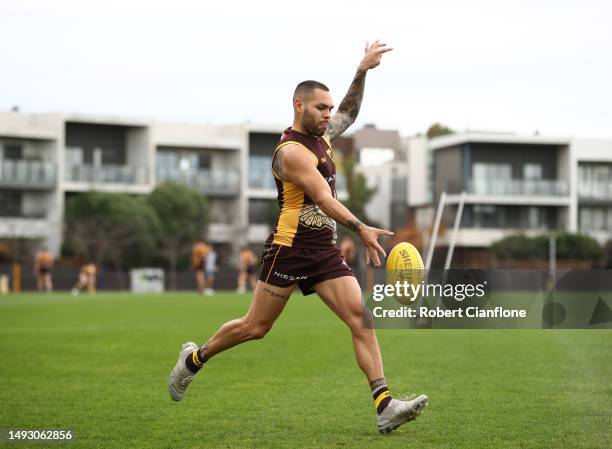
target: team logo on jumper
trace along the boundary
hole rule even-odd
[[[325,227],[329,228],[333,231],[335,236],[336,230],[336,222],[331,218],[324,213],[319,207],[314,204],[310,204],[303,207],[299,219],[300,223],[308,227],[316,229],[321,229]]]

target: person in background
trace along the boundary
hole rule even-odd
[[[210,295],[214,294],[214,285],[215,275],[217,268],[216,266],[217,262],[217,253],[211,245],[206,259],[205,269],[206,283],[205,295]]]
[[[52,275],[51,271],[54,265],[54,259],[46,247],[42,247],[35,257],[34,273],[37,279],[37,287],[39,291],[51,292],[53,290],[52,279]]]
[[[88,293],[96,293],[97,273],[97,266],[93,263],[84,264],[80,269],[78,281],[71,291],[72,295],[75,296],[79,294],[82,291],[86,289]]]
[[[247,279],[252,290],[254,290],[257,283],[256,267],[257,259],[256,255],[247,247],[243,247],[240,253],[240,264],[238,278],[238,286],[237,293],[245,293],[246,289]]]
[[[209,246],[201,239],[199,239],[194,242],[192,249],[192,262],[195,272],[197,288],[198,293],[203,294],[206,287],[205,267],[206,263],[206,258],[210,250]]]
[[[349,267],[353,268],[356,260],[357,252],[356,247],[352,239],[346,236],[341,242],[339,246],[340,251],[342,256]]]

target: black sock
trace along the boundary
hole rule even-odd
[[[185,363],[188,369],[195,374],[196,373],[202,368],[203,364],[203,363],[200,358],[199,351],[199,349],[194,351],[187,356],[185,360]]]
[[[392,398],[389,392],[386,382],[384,378],[380,378],[370,382],[370,386],[373,393],[373,398],[378,415],[385,410]]]

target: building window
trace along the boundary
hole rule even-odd
[[[210,169],[211,165],[211,156],[210,154],[195,150],[183,150],[177,149],[175,150],[161,149],[157,151],[156,163],[157,169],[163,172],[173,172],[177,170],[187,173],[193,173]]]
[[[508,180],[512,179],[512,168],[510,164],[500,163],[487,163],[477,162],[473,164],[473,178],[476,180]]]
[[[612,200],[612,164],[580,164],[578,171],[578,180],[579,178],[578,188],[579,196],[583,198],[589,198],[601,200]]]
[[[481,194],[507,194],[511,189],[512,175],[512,168],[510,164],[496,163],[486,163],[478,162],[473,164],[473,177],[471,185],[469,189],[472,193]]]
[[[278,215],[278,204],[276,200],[258,199],[251,199],[249,202],[249,223],[254,224],[272,224],[272,223]]]
[[[13,191],[0,191],[0,216],[5,217],[19,217],[22,215],[21,210],[21,200],[22,196],[21,192]]]
[[[579,214],[579,226],[581,230],[590,231],[609,231],[612,227],[612,207],[581,207]]]
[[[534,163],[526,163],[523,167],[523,178],[526,180],[538,180],[542,179],[542,165]]]
[[[272,157],[267,155],[251,155],[249,158],[249,187],[257,189],[276,189],[276,185],[271,171]]]
[[[7,160],[19,160],[23,158],[23,148],[21,145],[9,144],[5,144],[3,149],[4,159]]]

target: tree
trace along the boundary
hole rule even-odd
[[[185,185],[172,182],[165,182],[158,185],[148,197],[148,203],[156,212],[160,222],[159,245],[160,251],[168,261],[171,275],[171,288],[176,288],[176,273],[180,257],[189,253],[193,240],[203,236],[207,222],[207,202],[206,198],[193,189]]]
[[[355,159],[348,155],[343,157],[343,171],[345,176],[348,198],[343,203],[360,221],[370,223],[366,213],[365,208],[371,199],[377,191],[377,187],[369,188],[367,184],[365,176],[355,170]]]
[[[436,137],[455,133],[456,132],[442,124],[436,122],[429,127],[426,134],[429,139]]]
[[[154,252],[156,245],[156,237],[159,231],[159,221],[155,212],[143,198],[120,193],[108,193],[92,191],[71,197],[67,202],[65,217],[65,252],[80,256],[99,265],[108,264],[117,269],[125,269],[148,261]]]

